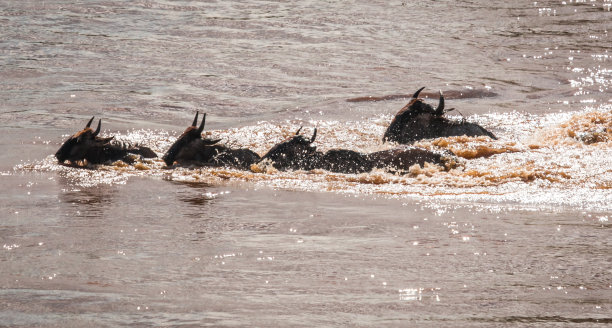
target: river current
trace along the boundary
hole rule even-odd
[[[612,69],[610,58],[611,0],[521,1],[299,1],[0,1],[0,246],[0,327],[161,326],[416,326],[420,327],[601,326],[612,324],[612,238]],[[424,85],[428,102],[435,106],[439,89],[445,94],[450,118],[478,123],[492,131],[499,139],[456,137],[419,141],[416,145],[434,150],[450,150],[458,156],[454,167],[446,170],[435,165],[415,166],[401,176],[378,170],[365,174],[338,174],[321,170],[284,172],[257,165],[246,171],[218,168],[165,168],[160,159],[83,168],[60,166],[53,155],[66,138],[81,129],[92,116],[102,119],[102,134],[127,143],[148,145],[161,157],[198,111],[207,113],[206,135],[236,147],[247,147],[261,154],[299,129],[308,136],[317,128],[317,149],[343,148],[371,152],[394,147],[380,139],[395,113],[407,103],[411,94]]]

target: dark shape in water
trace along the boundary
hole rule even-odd
[[[489,90],[486,90],[473,88],[473,89],[452,90],[448,90],[444,91],[446,99],[458,99],[477,98],[494,97],[498,96],[498,94]],[[403,94],[390,94],[392,95],[374,96],[365,96],[347,99],[346,102],[371,102],[391,100],[411,98],[411,95]],[[424,92],[420,94],[425,98],[432,98],[438,96],[438,93],[428,92]]]
[[[446,167],[447,159],[455,155],[449,152],[445,153],[433,152],[425,149],[414,147],[403,147],[366,154],[346,149],[332,149],[324,153],[316,150],[316,147],[312,145],[316,136],[316,130],[310,139],[298,134],[300,130],[291,138],[272,147],[268,153],[262,157],[262,162],[269,161],[273,167],[279,170],[303,170],[322,169],[338,173],[362,173],[369,172],[376,168],[381,168],[393,172],[406,172],[414,163],[423,166],[427,162],[441,165]]]
[[[201,124],[197,127],[197,123],[199,112],[196,112],[194,120],[191,126],[187,127],[183,133],[168,150],[162,158],[167,166],[171,166],[175,163],[181,166],[203,166],[220,167],[225,166],[240,169],[248,170],[252,164],[256,163],[260,160],[260,156],[256,153],[246,148],[238,149],[233,149],[226,146],[216,144],[222,139],[214,139],[202,138],[202,134],[205,125],[206,113],[204,113]]]
[[[343,149],[332,149],[318,157],[318,168],[320,168],[331,172],[344,173],[357,173],[370,172],[374,167],[367,154],[360,153],[355,151]]]
[[[72,164],[76,164],[76,162],[85,160],[90,164],[99,164],[108,163],[120,160],[130,164],[134,162],[134,155],[139,155],[145,158],[156,158],[157,156],[150,148],[138,145],[121,144],[112,142],[113,137],[102,138],[98,136],[101,126],[101,118],[95,131],[90,128],[94,116],[89,121],[84,129],[78,132],[65,141],[56,153],[55,156],[61,164],[68,160]]]
[[[316,150],[316,147],[311,145],[314,141],[316,137],[317,129],[315,128],[312,138],[307,138],[299,134],[301,127],[294,136],[272,147],[261,159],[262,161],[266,160],[272,163],[273,167],[279,170],[311,170],[315,168],[321,153]]]
[[[391,172],[400,171],[407,171],[412,165],[417,164],[423,167],[426,162],[443,166],[446,170],[452,168],[448,160],[456,156],[448,150],[436,152],[422,148],[411,146],[401,146],[396,148],[392,149],[375,152],[368,154],[368,158],[376,169],[377,168],[386,169]]]
[[[442,116],[445,114],[444,101],[444,97],[440,91],[439,105],[434,109],[431,105],[424,103],[423,99],[418,98],[419,94],[424,88],[424,87],[416,92],[412,97],[411,101],[398,112],[387,129],[383,138],[383,142],[390,141],[405,144],[423,139],[465,135],[470,137],[479,136],[487,136],[493,139],[497,139],[493,134],[481,126],[477,124],[464,121],[452,121]]]

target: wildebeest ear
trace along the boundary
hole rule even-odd
[[[205,124],[206,117],[206,113],[204,113],[203,116],[202,121],[199,128],[198,129],[198,133],[201,134],[203,132]],[[197,116],[196,117],[197,119]]]
[[[100,131],[101,127],[101,119],[100,119],[97,127],[93,134],[94,137],[98,135]]]
[[[422,87],[414,93],[412,97],[414,99],[418,98],[418,97],[420,93],[425,87]]]
[[[314,132],[311,138],[310,143],[314,142],[314,141],[316,137],[317,131],[317,127],[316,129],[315,127]]]
[[[92,117],[86,125],[85,129],[86,128],[89,128],[90,127],[92,122],[93,122],[95,116],[92,116]]]
[[[199,113],[199,111],[196,111],[196,113],[195,117],[191,126],[197,126],[198,117]]]
[[[113,138],[114,140],[114,136],[110,136],[112,137],[103,138],[99,138],[98,141],[100,141],[104,143],[110,142]]]
[[[213,139],[203,138],[204,145],[213,145],[217,143],[223,139]]]

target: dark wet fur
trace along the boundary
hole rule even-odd
[[[138,145],[131,145],[112,141],[114,137],[102,138],[97,136],[100,130],[100,121],[98,127],[94,132],[90,127],[93,117],[83,130],[75,134],[65,141],[56,153],[55,156],[61,164],[68,161],[72,164],[79,162],[86,161],[90,164],[101,164],[110,163],[119,160],[132,164],[135,160],[135,155],[145,158],[156,158],[157,156],[150,148]]]
[[[444,97],[440,95],[440,105],[435,109],[430,105],[425,103],[417,96],[422,88],[416,92],[413,99],[397,113],[383,136],[383,142],[390,141],[405,144],[424,139],[465,135],[470,137],[483,136],[487,136],[493,139],[497,139],[493,134],[478,124],[461,121],[453,121],[444,117]]]
[[[212,162],[214,166],[226,166],[243,169],[244,170],[249,170],[252,164],[254,164],[260,161],[260,156],[252,150],[245,148],[237,149],[233,149],[225,147],[223,149],[219,149],[217,155],[213,157]]]
[[[301,135],[297,135],[272,147],[261,159],[263,161],[267,160],[271,162],[273,167],[279,170],[311,170],[317,167],[322,153],[317,151],[316,152],[316,147],[312,146],[310,140]]]
[[[212,139],[202,138],[202,133],[205,123],[205,113],[199,128],[195,126],[198,115],[197,113],[193,125],[188,127],[169,149],[162,158],[167,166],[177,165],[182,166],[196,166],[227,167],[248,170],[252,164],[256,163],[260,160],[260,156],[256,153],[246,148],[235,149],[222,145],[218,145],[219,139]]]
[[[316,147],[311,145],[315,138],[308,139],[301,135],[297,135],[273,147],[267,154],[262,157],[262,162],[269,161],[274,168],[281,170],[302,170],[323,169],[331,172],[342,173],[367,173],[378,167],[393,172],[406,172],[414,163],[423,166],[425,162],[441,165],[445,164],[444,156],[453,156],[452,153],[443,154],[416,147],[401,147],[394,149],[365,154],[350,150],[342,149],[333,149],[324,153],[316,150]]]
[[[450,151],[445,153],[439,152],[433,152],[422,148],[414,147],[399,147],[393,149],[375,152],[368,154],[368,158],[375,168],[386,169],[393,171],[407,171],[412,165],[417,164],[423,167],[426,162],[440,165],[444,165],[444,157],[451,157],[455,155]]]
[[[333,149],[328,151],[320,157],[320,162],[318,163],[318,167],[331,172],[344,173],[359,173],[370,172],[374,167],[373,162],[369,159],[368,155],[360,153],[355,151],[343,149]]]

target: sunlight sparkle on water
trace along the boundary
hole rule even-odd
[[[16,244],[12,244],[10,245],[4,244],[3,247],[5,250],[9,250],[9,251],[20,247],[20,245]]]
[[[417,145],[429,149],[448,149],[458,154],[457,167],[446,170],[434,165],[412,168],[406,175],[395,175],[379,170],[366,174],[339,174],[318,170],[307,172],[281,172],[269,168],[262,172],[241,171],[222,168],[176,168],[168,171],[160,159],[147,160],[144,166],[130,166],[120,163],[110,166],[100,166],[95,170],[82,170],[58,165],[52,155],[41,161],[17,165],[15,170],[56,171],[73,181],[76,186],[86,187],[101,184],[125,184],[130,177],[139,176],[189,182],[202,182],[210,184],[249,183],[259,188],[273,188],[332,192],[348,194],[376,194],[392,198],[455,200],[492,203],[499,202],[541,206],[577,206],[587,209],[612,209],[612,173],[604,168],[612,166],[612,104],[602,104],[579,112],[554,113],[541,116],[516,112],[479,115],[468,119],[493,128],[500,139],[455,137],[421,141]],[[358,122],[312,121],[319,131],[315,145],[322,151],[338,147],[368,152],[394,147],[379,140],[390,117],[384,117]],[[250,147],[261,154],[278,142],[294,134],[302,123],[290,122],[279,124],[262,122],[256,125],[222,131],[206,131],[212,137],[220,137],[235,147]],[[140,143],[150,147],[160,155],[176,138],[164,131],[152,130],[134,130],[125,135],[118,135],[117,139],[130,143]],[[201,195],[207,199],[212,199],[222,194],[209,192]],[[310,133],[306,126],[303,133]]]

